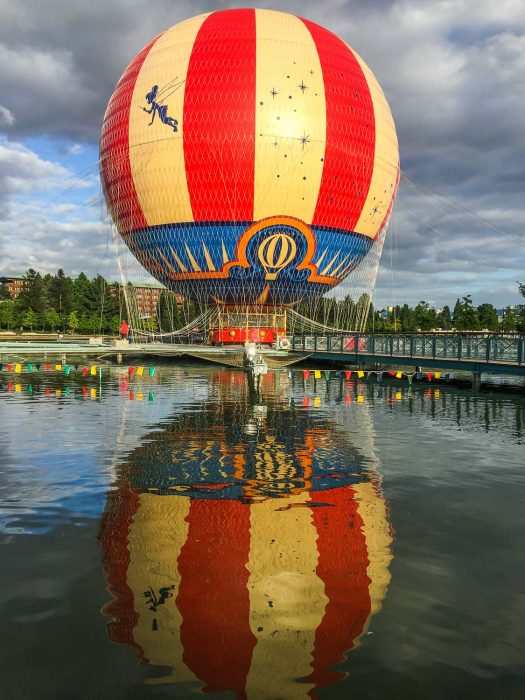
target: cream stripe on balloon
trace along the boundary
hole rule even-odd
[[[177,682],[198,680],[183,661],[183,649],[180,637],[182,618],[176,604],[176,599],[181,579],[177,563],[182,548],[187,538],[189,525],[187,519],[191,499],[141,493],[140,502],[129,531],[128,542],[130,561],[127,572],[127,584],[134,593],[134,606],[139,619],[133,630],[133,638],[151,664],[177,669]],[[173,592],[154,613],[150,610],[151,602],[143,593],[151,591],[157,594],[164,587]],[[166,682],[168,678],[158,679]],[[154,617],[157,621],[153,627]]]
[[[396,187],[399,167],[398,144],[396,132],[391,112],[383,92],[372,72],[358,54],[349,47],[362,69],[369,87],[373,105],[376,129],[375,136],[375,150],[373,172],[367,197],[360,216],[355,228],[356,232],[372,238],[376,235],[380,226],[386,215]]]
[[[326,109],[323,76],[317,51],[310,33],[302,21],[294,16],[273,11],[256,9],[256,33],[257,39],[256,80],[255,174],[254,220],[285,213],[305,221],[311,221],[317,200],[322,174],[326,134]],[[284,43],[291,49],[284,53],[281,47]]]
[[[161,36],[153,46],[145,60],[137,78],[131,103],[129,118],[129,139],[131,171],[140,205],[149,226],[161,224],[193,221],[193,217],[187,184],[183,145],[184,126],[183,121],[183,110],[186,74],[193,45],[198,32],[208,14],[202,14],[172,27]],[[159,87],[158,103],[167,107],[167,115],[178,121],[177,132],[162,122],[157,113],[150,126],[152,115],[145,113],[143,107],[150,108],[145,98],[155,84]],[[146,170],[149,177],[143,177]]]
[[[248,584],[250,600],[250,626],[257,640],[246,684],[246,695],[250,698],[307,698],[314,685],[306,683],[298,683],[296,679],[306,677],[311,673],[316,631],[322,620],[328,600],[324,592],[324,583],[316,573],[318,558],[317,542],[318,534],[313,522],[311,509],[307,507],[310,497],[307,492],[279,499],[270,499],[251,505],[250,522],[251,545],[248,566],[250,576]]]

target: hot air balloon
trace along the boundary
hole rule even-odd
[[[387,510],[366,432],[373,434],[362,407],[344,407],[363,428],[358,447],[332,422],[311,421],[308,411],[295,410],[293,423],[281,405],[247,404],[230,384],[231,373],[222,372],[211,378],[219,393],[202,405],[198,415],[178,414],[134,449],[117,469],[115,487],[109,494],[99,538],[104,551],[104,570],[112,600],[104,607],[110,639],[133,648],[139,661],[151,667],[150,683],[175,683],[189,692],[197,686],[208,692],[229,693],[238,698],[310,698],[314,690],[340,683],[346,675],[338,666],[366,633],[373,615],[379,611],[390,581],[391,537]],[[227,400],[230,389],[237,396],[237,403]],[[250,428],[253,420],[258,424],[257,435]]]
[[[152,40],[129,64],[116,86],[105,113],[100,142],[101,177],[107,205],[118,232],[143,267],[169,289],[195,301],[245,315],[246,323],[225,323],[216,339],[231,340],[230,325],[239,331],[235,340],[245,340],[250,313],[265,314],[266,341],[272,341],[284,308],[328,292],[357,271],[375,247],[380,250],[400,177],[398,146],[392,114],[376,78],[360,56],[336,35],[308,20],[286,13],[260,9],[230,9],[199,15],[175,25]]]

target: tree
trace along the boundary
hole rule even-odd
[[[437,318],[435,310],[425,301],[420,301],[414,311],[414,320],[417,328],[422,331],[428,331],[433,329],[437,324]]]
[[[472,306],[472,300],[470,295],[467,296],[463,297],[461,303],[458,298],[455,306],[453,315],[454,327],[458,330],[465,330],[476,331],[481,329],[478,311],[476,308]]]
[[[446,330],[450,330],[452,327],[452,321],[451,312],[449,306],[445,305],[442,309],[437,318],[438,324],[441,329]]]
[[[14,300],[8,300],[6,301],[0,301],[0,327],[5,328],[9,330],[13,328],[14,322]]]
[[[11,295],[9,291],[9,289],[6,283],[2,283],[1,285],[0,283],[0,301],[6,300],[10,300],[11,299]]]
[[[511,332],[516,330],[517,318],[512,305],[505,308],[503,319],[501,323],[501,330],[505,332]]]
[[[30,309],[36,314],[38,320],[33,323],[35,326],[39,319],[43,319],[43,315],[47,308],[47,296],[44,282],[40,274],[33,269],[29,269],[24,277],[25,281],[22,289],[15,302],[15,307],[16,313],[20,320],[24,317],[24,313]]]
[[[68,326],[69,330],[73,333],[75,333],[79,327],[80,323],[78,316],[76,311],[71,311],[68,317]]]
[[[479,319],[481,328],[486,329],[490,331],[495,331],[498,329],[499,323],[495,307],[491,304],[487,303],[482,303],[478,308]]]
[[[38,315],[29,307],[24,313],[21,320],[21,324],[23,328],[29,329],[33,332],[33,327],[37,324],[38,320]]]
[[[66,277],[63,270],[59,269],[56,275],[50,279],[48,289],[49,303],[58,313],[61,318],[68,316],[73,309],[72,292],[72,282],[70,278]]]
[[[61,325],[62,321],[61,317],[54,308],[46,312],[44,318],[45,325],[49,330],[54,331],[58,329]]]

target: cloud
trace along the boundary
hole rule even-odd
[[[15,125],[15,118],[12,112],[2,105],[0,105],[0,127],[9,127]]]
[[[48,161],[41,158],[33,151],[20,143],[10,141],[0,137],[0,216],[5,216],[13,196],[30,193],[36,190],[49,190],[55,187],[67,177],[71,176],[71,172],[59,163]]]
[[[518,300],[509,279],[523,268],[523,184],[525,180],[525,121],[522,116],[525,99],[525,18],[522,0],[390,0],[300,0],[283,0],[280,9],[311,18],[339,35],[363,56],[378,78],[391,105],[398,131],[402,169],[416,188],[403,187],[399,200],[396,235],[391,226],[381,267],[377,295],[382,298],[392,263],[399,294],[422,298],[430,291],[439,302],[468,290],[481,295],[490,291],[507,304]],[[64,0],[20,1],[0,0],[0,89],[5,112],[0,109],[0,119],[16,139],[47,135],[64,141],[71,156],[86,143],[96,145],[106,104],[125,66],[153,36],[186,17],[215,9],[218,3],[207,0],[174,2],[165,0],[149,3],[145,0],[77,3]],[[259,0],[258,7],[273,7],[273,0]],[[443,282],[442,269],[458,275]],[[16,121],[6,125],[6,115],[16,115]],[[235,2],[220,2],[219,7],[237,6]],[[23,187],[20,177],[9,186]],[[396,254],[387,259],[392,241]],[[4,205],[8,196],[0,190]],[[489,221],[487,226],[476,215]]]

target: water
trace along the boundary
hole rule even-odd
[[[127,379],[124,368],[105,369],[103,379],[53,373],[22,374],[17,383],[0,374],[0,613],[1,619],[0,698],[104,698],[195,697],[205,692],[216,698],[521,698],[525,696],[525,557],[524,550],[525,398],[516,395],[480,393],[429,384],[346,382],[336,378],[304,381],[281,370],[263,377],[260,388],[249,386],[244,373],[189,364],[158,367],[155,375]]]

